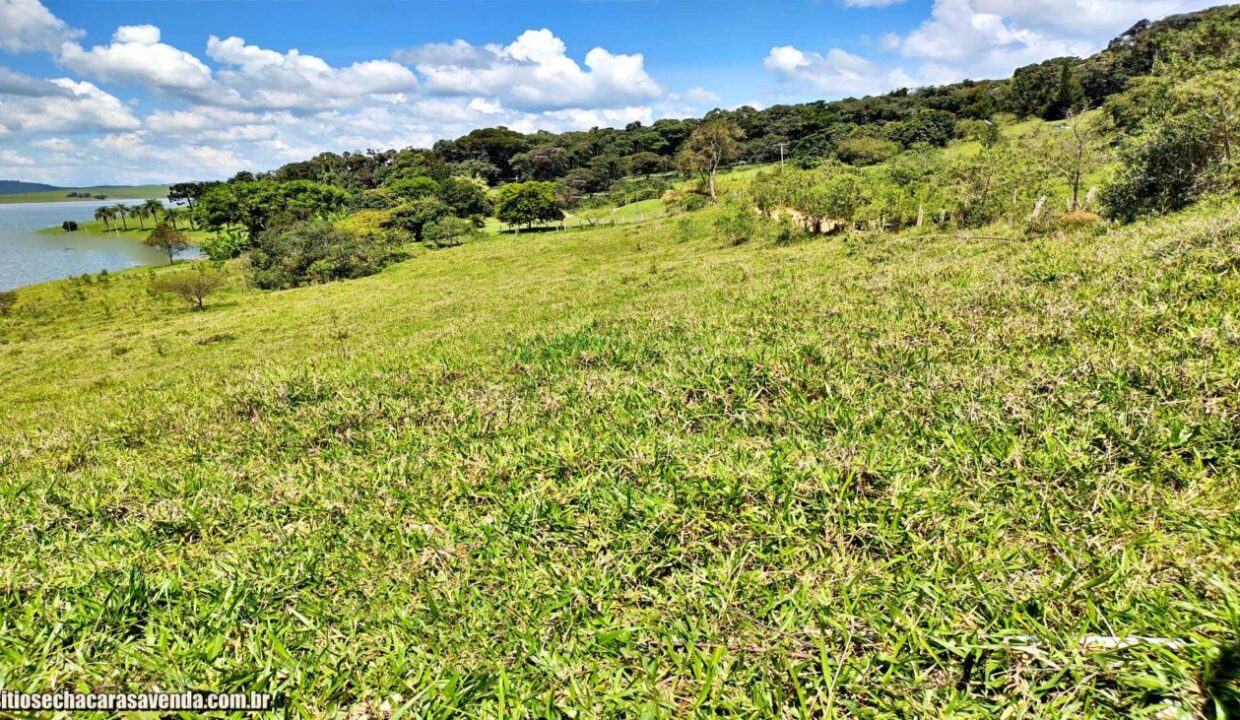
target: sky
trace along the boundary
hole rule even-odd
[[[227,177],[241,170],[266,170],[327,151],[422,147],[484,127],[558,131],[703,115],[708,110],[832,99],[973,79],[1008,77],[1015,68],[1056,56],[1092,54],[1136,22],[1225,3],[1214,0],[822,0],[811,2],[639,2],[369,2],[364,0],[300,2],[144,2],[0,0],[0,178],[68,185],[149,183]]]

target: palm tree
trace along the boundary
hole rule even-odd
[[[181,212],[175,208],[166,208],[163,212],[166,221],[175,229],[177,229],[177,221],[181,216]]]
[[[109,222],[115,215],[114,209],[110,207],[98,207],[94,213],[94,219],[97,221],[102,221],[105,227],[105,231],[111,229]]]
[[[144,210],[154,223],[158,223],[159,215],[165,209],[162,203],[157,199],[148,199],[142,206]]]
[[[125,218],[133,209],[122,203],[113,206],[113,210],[120,217],[122,224],[124,230],[128,230],[127,224]]]

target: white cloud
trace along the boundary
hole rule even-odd
[[[76,82],[66,77],[48,81],[58,92],[41,96],[17,97],[0,102],[0,122],[13,130],[28,132],[83,132],[131,129],[140,126],[137,116],[117,98],[89,82]]]
[[[685,91],[683,98],[686,102],[703,105],[717,104],[721,102],[721,98],[718,94],[700,86],[698,87],[692,87]]]
[[[37,0],[0,0],[0,50],[8,52],[42,51],[55,52],[63,42],[82,36],[82,31],[69,28],[67,24],[55,16]]]
[[[59,49],[58,62],[70,70],[102,81],[140,84],[175,95],[195,94],[210,91],[214,85],[210,69],[195,56],[160,41],[160,29],[151,25],[119,27],[113,36],[111,44],[86,50],[76,42],[67,42]]]
[[[763,65],[782,79],[795,81],[824,93],[841,94],[876,93],[903,87],[944,84],[964,80],[1008,77],[1017,67],[1067,55],[1085,57],[1101,49],[1106,43],[1142,18],[1157,19],[1185,6],[1181,0],[963,0],[935,0],[929,17],[907,34],[886,33],[881,39],[881,49],[899,56],[911,66],[909,71],[892,62],[864,58],[833,47],[824,55],[790,46],[772,48]],[[846,4],[874,6],[887,3],[883,0],[844,0]],[[1227,0],[1203,0],[1192,9],[1223,3]]]
[[[36,164],[34,160],[15,151],[10,150],[0,149],[0,166],[17,166],[21,167],[32,166]]]
[[[429,44],[395,53],[396,59],[413,65],[425,78],[427,92],[449,96],[480,96],[496,98],[509,107],[529,111],[593,108],[622,108],[656,98],[662,94],[661,86],[645,71],[642,54],[614,54],[600,47],[592,48],[584,58],[585,70],[567,55],[565,43],[548,29],[526,30],[512,44],[475,46],[461,40],[445,44]]]
[[[229,37],[222,40],[213,35],[208,39],[207,54],[215,62],[234,68],[218,71],[220,82],[237,92],[247,106],[317,109],[341,100],[349,100],[371,95],[400,93],[415,90],[418,85],[417,77],[405,66],[389,60],[377,60],[355,63],[347,67],[333,67],[318,57],[301,53],[295,49],[282,53],[247,44],[241,37]]]
[[[902,69],[884,70],[872,61],[837,48],[832,49],[824,56],[816,52],[806,52],[792,46],[779,46],[771,49],[764,61],[764,66],[784,79],[799,81],[825,93],[834,94],[864,95],[882,92],[908,83],[909,78]]]
[[[35,78],[14,71],[0,65],[0,96],[4,95],[34,97],[53,95],[66,95],[66,91],[62,88],[44,80]]]
[[[917,74],[927,82],[942,83],[966,79],[1006,77],[1017,67],[1061,56],[1088,56],[1103,48],[1108,41],[1141,19],[1157,19],[1185,6],[1181,0],[1041,0],[1037,3],[1020,0],[935,0],[930,17],[906,36],[888,38],[885,44],[905,57],[925,61]],[[1224,3],[1219,0],[1205,0],[1194,5],[1193,9]]]

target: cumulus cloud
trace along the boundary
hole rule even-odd
[[[55,16],[37,0],[0,0],[0,50],[8,52],[44,51],[55,52],[62,43],[82,36],[83,32],[72,28]]]
[[[534,112],[578,108],[623,108],[654,99],[662,94],[662,87],[645,71],[643,54],[615,54],[599,47],[591,49],[584,58],[585,69],[567,55],[566,44],[548,29],[527,30],[508,45],[472,45],[462,40],[444,44],[430,44],[396,52],[395,58],[416,68],[426,80],[426,91],[447,96],[478,96],[498,98],[508,107]]]
[[[211,35],[207,44],[207,56],[216,62],[229,67],[218,72],[219,81],[242,97],[246,105],[270,108],[313,108],[338,101],[383,94],[396,94],[416,90],[418,83],[415,74],[402,64],[388,60],[375,60],[355,63],[346,67],[333,67],[320,58],[302,53],[295,49],[282,53],[248,44],[240,37],[219,38]]]
[[[39,97],[51,95],[64,95],[68,92],[61,87],[41,79],[34,78],[11,70],[0,65],[0,95],[32,97]]]
[[[67,132],[133,129],[140,126],[140,122],[130,109],[117,98],[89,82],[76,82],[66,77],[47,81],[56,91],[43,95],[20,96],[0,103],[0,123],[12,130],[27,132]]]
[[[721,101],[721,97],[716,93],[699,86],[689,88],[683,95],[683,99],[689,103],[702,105],[713,104],[717,104]]]
[[[160,29],[151,25],[118,27],[109,45],[95,46],[88,51],[76,42],[65,42],[59,50],[58,60],[61,65],[80,74],[102,81],[140,84],[175,95],[196,94],[211,90],[214,85],[211,70],[195,56],[162,42]]]
[[[881,49],[898,57],[897,61],[863,58],[838,49],[829,49],[825,55],[790,46],[772,48],[763,64],[783,80],[792,80],[828,93],[876,93],[903,87],[950,83],[962,80],[1006,77],[1018,67],[1061,56],[1087,56],[1101,49],[1107,41],[1142,18],[1157,19],[1183,7],[1183,0],[1044,0],[1035,3],[1022,0],[935,0],[929,17],[906,34],[887,33],[881,39]],[[844,0],[849,4],[887,4],[882,0]],[[1194,8],[1222,4],[1227,0],[1202,0]]]
[[[896,87],[916,84],[900,69],[884,70],[872,61],[837,48],[830,49],[825,56],[816,52],[805,52],[793,46],[779,46],[771,49],[764,61],[764,66],[784,79],[799,81],[825,93],[859,95],[875,94]]]

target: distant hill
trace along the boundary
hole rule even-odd
[[[47,191],[61,189],[53,185],[15,180],[0,180],[0,195],[22,193]]]

